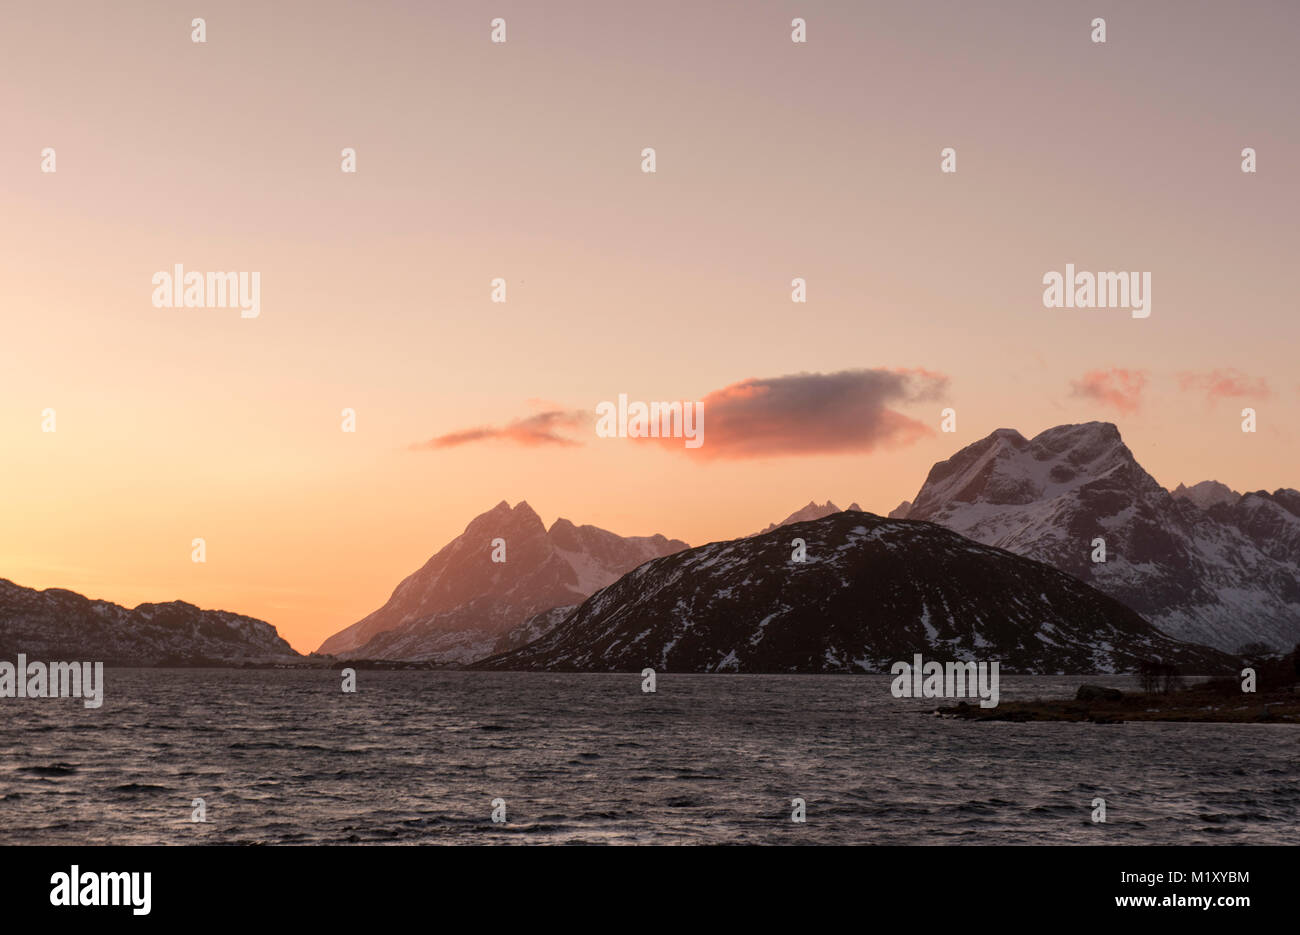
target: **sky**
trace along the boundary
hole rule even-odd
[[[1242,491],[1299,485],[1296,262],[1300,151],[1296,4],[951,2],[471,3],[44,3],[10,0],[0,13],[3,210],[0,223],[0,576],[32,588],[62,587],[127,605],[178,599],[267,619],[301,652],[383,604],[395,585],[496,502],[527,500],[548,524],[559,516],[629,535],[660,533],[696,544],[750,533],[816,498],[884,513],[917,493],[931,465],[1002,426],[1030,436],[1059,423],[1113,420],[1141,464],[1167,487],[1214,478]],[[705,402],[704,444],[598,437],[595,407],[618,398]],[[152,276],[180,264],[187,270],[258,272],[261,314],[245,319],[237,308],[156,308]],[[1150,317],[1115,308],[1045,308],[1043,275],[1077,269],[1151,273]],[[1257,432],[1240,431],[1244,407],[1257,410]],[[807,42],[791,42],[793,17],[806,20]],[[1244,147],[1256,150],[1257,172],[1240,171]],[[506,20],[506,42],[491,42],[492,18]],[[192,42],[192,17],[205,18],[206,42]],[[1094,17],[1106,18],[1106,43],[1092,42]],[[941,172],[943,148],[956,150],[956,172]],[[342,172],[342,149],[356,150],[356,172]],[[795,277],[806,281],[806,303],[790,300]],[[193,538],[206,540],[206,562],[192,562]],[[943,409],[956,411],[956,431],[941,431]],[[644,148],[655,148],[655,172],[642,172]]]

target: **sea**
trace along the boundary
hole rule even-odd
[[[658,673],[655,693],[643,692],[641,675],[360,670],[355,693],[344,693],[337,670],[106,669],[103,707],[92,709],[73,699],[0,699],[0,844],[1230,844],[1295,843],[1300,820],[1300,736],[1293,725],[1176,723],[983,723],[934,717],[935,700],[893,698],[888,676],[697,675]],[[1073,696],[1079,677],[1003,677],[1003,700]],[[1132,690],[1131,676],[1087,680]]]

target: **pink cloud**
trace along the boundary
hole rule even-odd
[[[828,373],[803,373],[770,378],[750,378],[712,392],[702,399],[705,416],[704,444],[699,449],[684,449],[678,440],[660,439],[655,441],[707,459],[739,459],[807,455],[867,453],[879,448],[903,447],[935,432],[929,425],[898,411],[896,406],[938,399],[945,393],[948,381],[944,375],[922,370],[863,369]]]
[[[1081,379],[1072,382],[1072,395],[1087,398],[1112,407],[1121,412],[1134,413],[1140,408],[1142,396],[1147,384],[1147,372],[1120,368],[1111,368],[1107,370],[1093,370],[1085,373]]]
[[[1267,397],[1271,395],[1271,389],[1265,378],[1253,378],[1232,367],[1204,372],[1184,372],[1179,374],[1180,388],[1185,392],[1197,391],[1204,392],[1208,402],[1214,402],[1221,399],[1251,397]]]
[[[527,447],[554,445],[571,447],[580,446],[581,442],[559,434],[559,430],[571,431],[580,427],[589,417],[585,412],[553,410],[515,420],[502,427],[483,426],[445,434],[410,446],[410,450],[434,450],[453,447],[482,441],[499,440]]]

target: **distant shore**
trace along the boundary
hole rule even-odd
[[[419,661],[381,660],[348,660],[314,654],[309,657],[263,660],[229,660],[198,658],[168,659],[150,662],[130,662],[114,661],[105,663],[107,668],[193,669],[301,670],[324,670],[350,668],[361,670],[434,670],[456,668],[443,664]]]
[[[1114,724],[1135,721],[1238,723],[1279,723],[1300,724],[1300,689],[1295,685],[1280,685],[1251,693],[1243,692],[1237,680],[1217,679],[1177,691],[1123,693],[1085,684],[1074,699],[1042,699],[1006,702],[988,710],[965,702],[935,709],[936,716],[977,721],[1044,722],[1079,722]]]

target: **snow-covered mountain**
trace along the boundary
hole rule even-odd
[[[90,599],[66,589],[34,590],[0,578],[0,659],[13,661],[17,653],[25,653],[29,659],[45,661],[99,661],[111,665],[129,666],[180,665],[207,663],[230,664],[295,661],[302,658],[278,634],[275,628],[266,622],[227,611],[202,610],[186,602],[146,603],[131,609],[106,601]]]
[[[1189,673],[1230,671],[1236,661],[1218,651],[1171,640],[1123,605],[1050,566],[968,540],[938,525],[839,511],[823,518],[732,541],[714,543],[648,562],[587,599],[550,632],[523,648],[479,662],[477,668],[599,671],[730,672],[883,672],[895,661],[911,661],[915,652],[939,660],[997,660],[1007,673],[1099,673],[1131,670],[1142,660],[1169,662]],[[806,562],[792,561],[791,536],[806,540]]]
[[[571,606],[646,561],[687,548],[687,543],[658,536],[625,538],[593,526],[579,526],[559,518],[548,531],[532,507],[522,501],[513,508],[504,501],[470,522],[465,531],[399,584],[388,601],[378,610],[326,640],[318,651],[346,658],[402,659],[461,664],[489,655],[514,628],[522,626],[531,634],[543,623],[531,618],[557,607]]]
[[[1248,537],[1261,552],[1284,565],[1297,566],[1300,561],[1300,490],[1281,488],[1271,493],[1262,490],[1247,493],[1231,504],[1213,504],[1206,512],[1215,519],[1239,531]]]
[[[760,535],[794,523],[818,519],[843,511],[829,499],[825,504],[817,504],[814,500],[779,522],[770,524],[755,535]],[[851,511],[861,512],[862,508],[855,501],[847,509]]]
[[[1048,563],[1119,599],[1172,637],[1230,650],[1258,640],[1283,650],[1300,641],[1300,494],[1292,490],[1250,493],[1235,499],[1201,483],[1175,497],[1140,467],[1113,424],[1094,422],[1054,427],[1028,440],[1012,429],[1000,429],[934,466],[908,512],[909,519],[938,522],[972,539]],[[1097,538],[1105,540],[1105,562],[1093,562]]]

